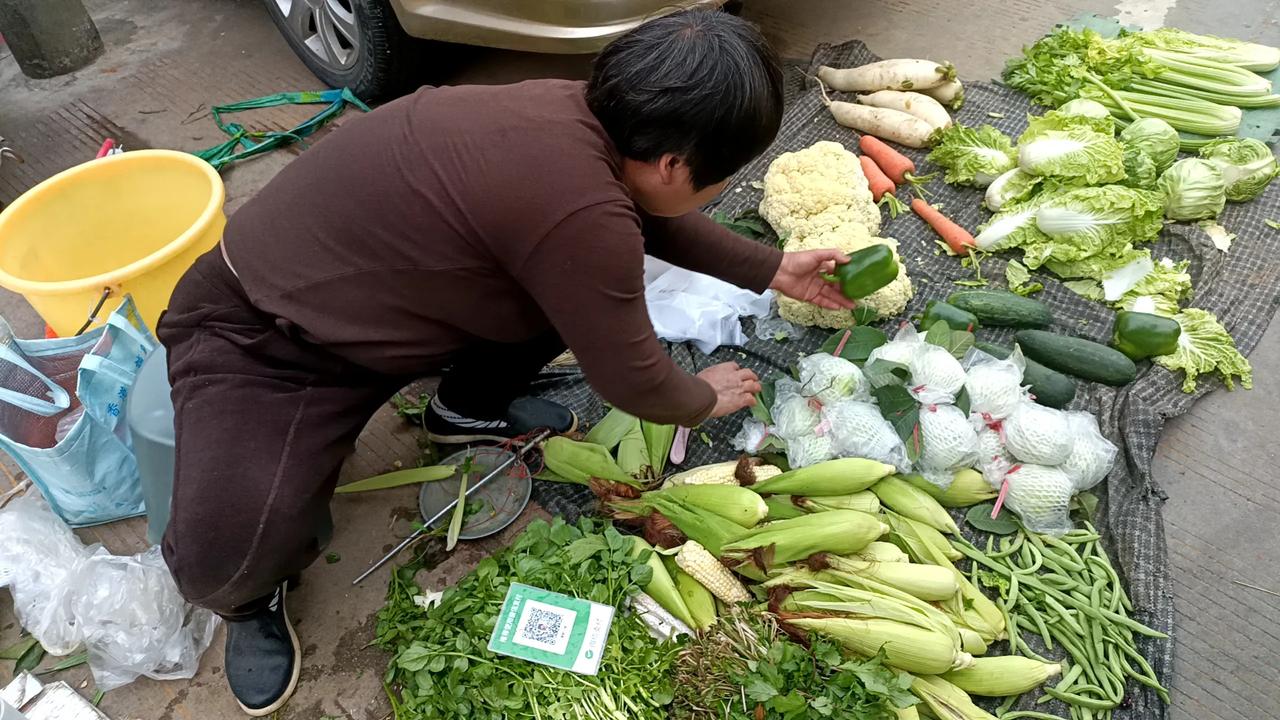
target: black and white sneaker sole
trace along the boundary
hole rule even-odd
[[[513,437],[502,435],[486,434],[478,430],[473,433],[439,433],[428,430],[427,435],[430,440],[437,443],[454,445],[481,442],[507,442]],[[559,434],[567,434],[576,431],[579,425],[579,419],[574,412],[571,426]]]
[[[299,640],[288,615],[286,593],[281,593],[281,611],[288,629],[294,654],[294,663],[290,681],[280,698],[273,703],[263,708],[252,709],[236,701],[242,710],[250,717],[266,717],[272,715],[286,705],[296,691],[300,676],[302,654]]]

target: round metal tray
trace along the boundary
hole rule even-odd
[[[530,501],[532,483],[528,470],[523,462],[517,461],[467,499],[469,503],[483,502],[483,507],[464,522],[459,538],[466,540],[480,539],[501,531],[516,520]],[[513,455],[510,451],[492,447],[477,447],[463,450],[441,460],[440,464],[457,466],[460,470],[451,477],[439,481],[424,483],[420,492],[419,505],[424,519],[432,518],[458,497],[462,466],[471,458],[471,470],[469,476],[469,486],[473,486],[504,461]],[[448,528],[451,513],[439,520],[433,528]]]

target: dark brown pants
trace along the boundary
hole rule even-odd
[[[301,571],[319,556],[332,525],[329,504],[343,462],[372,414],[410,379],[373,373],[301,339],[293,326],[254,308],[216,250],[200,258],[179,284],[157,332],[168,352],[175,411],[176,457],[171,517],[163,543],[163,554],[185,598],[231,619],[252,610],[280,581]],[[501,349],[478,347],[454,358],[442,382],[443,397],[476,399],[476,408],[451,407],[461,413],[502,412],[547,362],[564,349],[558,337],[542,337],[533,342]]]

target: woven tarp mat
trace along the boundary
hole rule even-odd
[[[1117,389],[1083,382],[1072,407],[1097,413],[1103,432],[1124,451],[1105,484],[1094,490],[1101,498],[1096,522],[1135,602],[1137,620],[1162,631],[1172,633],[1173,607],[1161,508],[1162,494],[1151,474],[1152,458],[1164,419],[1186,412],[1197,397],[1221,385],[1205,377],[1195,395],[1181,392],[1182,374],[1147,365],[1133,384]],[[1198,227],[1169,225],[1153,249],[1153,256],[1190,260],[1196,295],[1192,304],[1217,314],[1246,354],[1259,342],[1280,300],[1280,264],[1272,261],[1280,249],[1280,233],[1265,226],[1264,218],[1280,218],[1280,183],[1273,183],[1262,198],[1247,204],[1230,204],[1219,221],[1238,236],[1229,253],[1220,253]],[[766,153],[735,176],[715,208],[731,214],[757,206],[762,193],[751,184],[762,179],[769,164],[780,153],[801,149],[819,140],[833,140],[855,150],[857,134],[834,124],[813,87],[791,98],[778,139]],[[902,256],[917,291],[904,316],[879,323],[890,334],[905,319],[921,312],[927,300],[942,298],[957,288],[953,281],[975,276],[955,258],[938,254],[933,232],[910,213],[885,221],[883,235],[898,238]],[[766,377],[784,375],[799,357],[814,352],[830,332],[815,328],[785,343],[756,339],[747,319],[749,341],[745,347],[722,348],[707,356],[686,343],[669,347],[679,365],[692,372],[732,359]],[[1024,129],[1031,106],[1022,94],[988,82],[966,84],[967,102],[955,119],[970,126],[989,122],[1014,137]],[[1058,320],[1054,330],[1105,342],[1111,334],[1112,310],[1079,297],[1048,276],[1039,277],[1046,289],[1036,296],[1051,306]],[[693,433],[685,467],[734,457],[731,440],[741,426],[742,414],[709,421]],[[597,420],[605,409],[578,373],[564,371],[541,379],[538,392],[572,406],[587,421]],[[981,191],[931,183],[932,201],[963,227],[975,229],[989,214],[980,208]],[[551,511],[574,515],[592,506],[590,496],[580,488],[538,482],[534,496]],[[1157,720],[1167,712],[1154,693],[1131,683],[1124,706],[1115,713],[1115,718]],[[859,41],[817,48],[813,65],[854,66],[877,60]],[[1143,639],[1138,645],[1167,686],[1172,672],[1172,641]],[[1004,261],[992,257],[982,263],[982,274],[1003,286]],[[1009,333],[983,329],[979,338],[1009,344]],[[909,151],[923,174],[932,171],[922,152]]]

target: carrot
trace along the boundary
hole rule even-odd
[[[977,247],[973,236],[967,231],[944,215],[921,198],[914,198],[911,203],[911,209],[922,219],[944,240],[952,254],[959,255],[967,255],[969,248]]]
[[[870,157],[863,155],[858,157],[868,182],[874,201],[879,202],[884,194],[888,193],[892,194],[896,190],[896,186]]]
[[[859,147],[865,156],[870,157],[886,176],[897,185],[902,185],[908,181],[907,174],[916,172],[914,162],[909,158],[895,150],[878,138],[864,134],[859,141]]]

